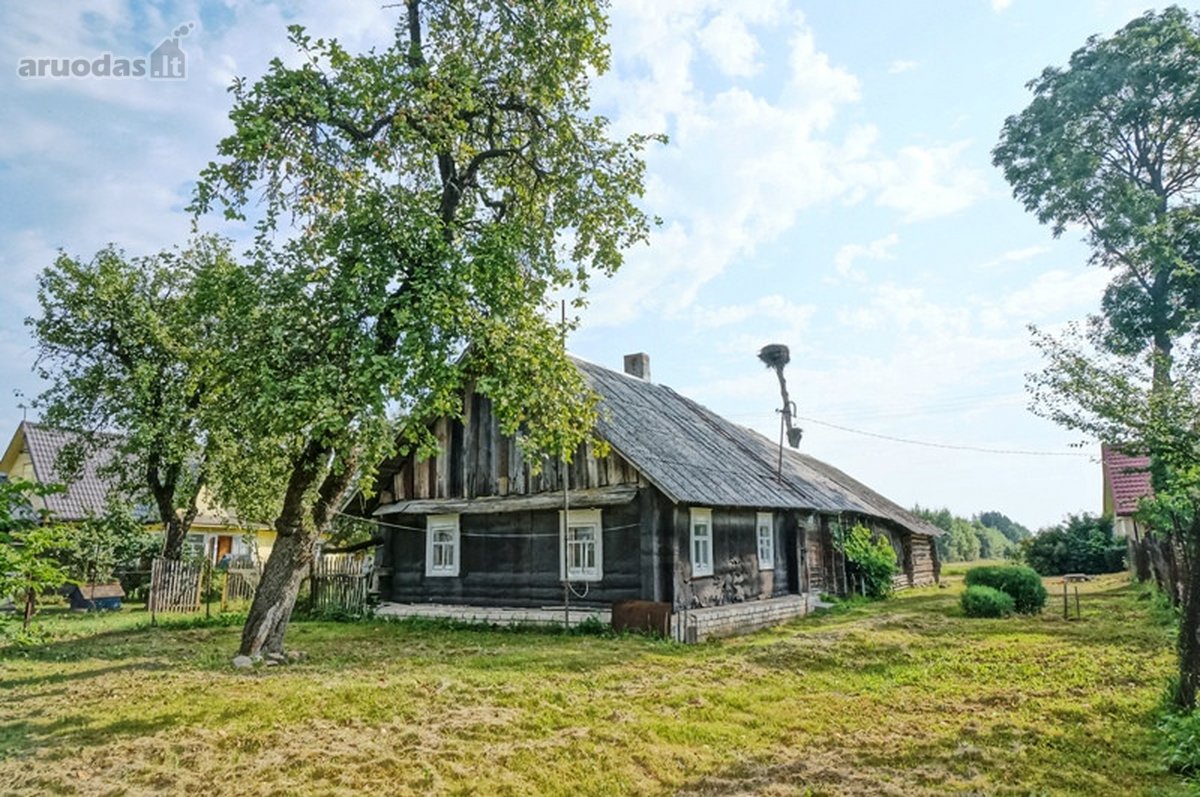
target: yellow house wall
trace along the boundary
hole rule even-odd
[[[12,465],[7,472],[9,480],[23,480],[33,482],[37,482],[32,459],[27,451],[23,450],[14,457]],[[43,500],[34,494],[28,496],[30,504],[35,511],[43,509],[45,505]]]

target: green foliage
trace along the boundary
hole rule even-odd
[[[979,543],[979,558],[986,559],[1002,559],[1007,557],[1014,547],[1012,543],[1000,531],[983,525],[977,521],[971,523],[972,530]]]
[[[884,536],[874,534],[871,530],[861,525],[857,525],[837,536],[835,543],[845,556],[851,576],[861,583],[866,596],[872,599],[886,598],[893,590],[892,578],[898,571],[896,551]]]
[[[43,625],[39,623],[20,624],[12,623],[2,623],[0,627],[0,638],[4,645],[19,651],[36,649],[45,645],[53,639],[51,632]]]
[[[1024,111],[1007,119],[992,157],[1026,208],[1060,235],[1069,225],[1081,225],[1087,232],[1095,263],[1114,270],[1097,323],[1105,349],[1129,357],[1149,350],[1169,359],[1173,339],[1196,328],[1200,278],[1194,266],[1197,241],[1197,190],[1200,186],[1200,139],[1195,132],[1200,113],[1200,18],[1174,5],[1160,12],[1148,11],[1108,38],[1094,37],[1072,55],[1066,68],[1049,67],[1029,84],[1035,97]],[[1165,383],[1170,363],[1162,362],[1156,370],[1155,383]]]
[[[1200,350],[1196,338],[1200,312],[1200,271],[1195,266],[1200,248],[1200,134],[1200,17],[1173,5],[1160,12],[1149,11],[1108,38],[1093,37],[1072,55],[1067,68],[1049,68],[1030,84],[1035,98],[1023,112],[1007,119],[993,155],[1020,200],[1058,235],[1074,223],[1086,229],[1093,262],[1114,271],[1100,309],[1084,334],[1075,326],[1057,338],[1034,329],[1034,343],[1046,358],[1045,370],[1029,376],[1035,413],[1113,445],[1134,445],[1149,452],[1155,492],[1171,507],[1160,514],[1158,533],[1181,533],[1191,578],[1200,578],[1200,474],[1196,454],[1200,441]],[[1200,629],[1186,626],[1180,633],[1180,706],[1193,708],[1200,679],[1196,641]],[[1184,624],[1195,625],[1196,618],[1185,615]]]
[[[1007,593],[989,586],[978,584],[967,587],[961,597],[961,605],[966,616],[977,618],[1000,618],[1010,616],[1015,610],[1015,600]]]
[[[955,516],[948,509],[932,510],[916,506],[912,512],[947,533],[938,538],[935,542],[941,562],[974,561],[980,559],[1001,559],[1011,557],[1015,551],[1014,540],[1028,535],[1028,530],[998,512],[983,512],[973,520]]]
[[[398,7],[402,19],[389,46],[357,55],[296,25],[288,30],[298,59],[273,61],[261,79],[234,83],[233,132],[218,144],[218,159],[203,170],[191,209],[198,215],[214,210],[239,221],[253,211],[259,235],[246,286],[231,297],[220,353],[222,415],[231,419],[218,491],[239,506],[285,508],[289,522],[308,527],[313,514],[307,504],[339,491],[338,477],[351,473],[368,490],[377,463],[395,452],[398,431],[405,447],[430,453],[436,444],[427,423],[432,417],[462,414],[461,392],[469,387],[490,397],[502,427],[529,450],[572,454],[595,426],[595,399],[564,352],[562,330],[548,320],[548,300],[558,288],[585,290],[590,277],[615,272],[627,247],[645,240],[651,222],[635,205],[643,189],[642,135],[614,141],[606,120],[588,113],[590,77],[607,69],[603,7],[592,0],[503,9],[474,0],[464,3],[412,3]]]
[[[75,438],[60,457],[59,470],[68,475],[87,458],[95,458],[121,501],[150,501],[166,531],[165,556],[178,559],[201,489],[208,475],[208,451],[201,441],[221,439],[211,424],[221,416],[207,415],[211,396],[225,380],[212,372],[212,360],[221,351],[213,332],[228,301],[201,287],[226,284],[228,275],[236,270],[226,243],[214,237],[200,237],[181,250],[171,250],[149,257],[128,258],[110,245],[88,261],[63,254],[39,276],[39,315],[27,320],[38,346],[37,372],[50,386],[36,399],[46,424],[75,432]]]
[[[986,511],[978,514],[978,520],[981,525],[999,531],[1009,542],[1018,543],[1022,540],[1032,536],[1030,530],[1021,524],[1017,523],[999,511]]]
[[[964,581],[967,586],[985,586],[1004,592],[1013,599],[1015,611],[1022,614],[1035,614],[1040,612],[1045,605],[1048,595],[1040,576],[1029,567],[1015,566],[985,566],[972,568],[967,571]]]
[[[1026,564],[1045,577],[1074,573],[1094,574],[1119,572],[1125,569],[1126,543],[1114,537],[1112,517],[1097,517],[1086,513],[1081,515],[1071,515],[1062,523],[1057,526],[1041,530],[1037,535],[1022,542],[1022,557]]]
[[[1159,747],[1166,767],[1171,771],[1192,777],[1200,774],[1200,711],[1184,712],[1167,711],[1163,714],[1157,726]]]
[[[137,569],[147,559],[158,553],[162,546],[161,536],[148,530],[144,523],[136,517],[126,505],[111,501],[105,513],[91,516],[73,526],[70,535],[70,547],[64,551],[63,559],[72,580],[80,582],[106,582],[112,579],[117,568]]]
[[[973,561],[979,559],[981,554],[981,546],[979,538],[970,522],[961,518],[954,518],[950,531],[947,536],[948,554],[947,561]]]
[[[69,529],[53,522],[46,512],[33,512],[28,496],[44,496],[61,491],[61,487],[34,483],[22,480],[0,481],[0,598],[9,597],[24,603],[23,630],[27,631],[38,598],[42,593],[60,587],[69,580],[69,573],[60,561],[70,544]]]

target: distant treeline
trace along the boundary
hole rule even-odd
[[[947,532],[935,542],[942,562],[957,562],[981,559],[1006,559],[1027,564],[1043,576],[1082,573],[1092,574],[1118,572],[1125,568],[1126,542],[1115,536],[1112,517],[1087,514],[1069,515],[1059,524],[1041,529],[1036,534],[997,511],[983,512],[969,519],[955,516],[947,509],[933,510],[917,506],[912,511],[920,517]]]
[[[943,562],[973,561],[980,559],[999,559],[1016,558],[1020,551],[1020,542],[1033,536],[1029,529],[997,511],[984,511],[968,519],[953,515],[947,507],[937,510],[923,508],[918,505],[912,511],[918,516],[947,533],[936,540],[939,556]]]

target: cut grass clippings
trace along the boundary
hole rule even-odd
[[[378,621],[354,623],[294,622],[289,645],[308,654],[303,663],[238,672],[229,665],[240,632],[235,622],[170,621],[152,629],[140,610],[102,616],[57,615],[43,621],[55,641],[36,649],[0,649],[0,794],[412,794],[549,795],[682,794],[708,795],[1183,794],[1183,781],[1164,771],[1154,745],[1155,716],[1174,665],[1170,628],[1120,575],[1083,584],[1083,620],[1063,621],[1052,600],[1042,617],[968,620],[958,607],[960,587],[908,591],[885,603],[844,607],[751,636],[690,647],[639,637],[574,636]]]

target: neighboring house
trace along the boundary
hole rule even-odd
[[[1114,517],[1114,531],[1116,535],[1135,541],[1140,540],[1143,531],[1133,516],[1137,510],[1139,501],[1144,497],[1153,497],[1154,493],[1151,482],[1150,459],[1148,455],[1130,455],[1103,443],[1102,448],[1103,492],[1103,514]]]
[[[77,522],[104,512],[110,494],[113,490],[112,480],[102,473],[115,454],[116,437],[112,437],[114,448],[101,448],[81,464],[77,477],[69,481],[59,477],[58,454],[71,441],[71,433],[26,421],[21,423],[0,460],[0,475],[44,484],[63,483],[67,491],[44,497],[30,496],[35,509],[49,509],[56,521]],[[207,494],[202,492],[199,512],[185,541],[186,548],[193,555],[203,555],[215,564],[227,555],[254,558],[265,563],[276,535],[266,527],[242,524],[231,514],[214,505]],[[144,502],[136,510],[152,528],[162,530],[156,516]]]
[[[501,434],[488,398],[467,392],[464,420],[440,418],[432,426],[442,449],[434,459],[398,458],[382,465],[373,499],[351,509],[378,519],[383,543],[377,551],[377,588],[384,602],[533,607],[564,604],[564,578],[572,583],[571,605],[605,609],[618,601],[639,600],[659,602],[694,626],[705,610],[738,606],[746,612],[710,612],[716,625],[691,634],[691,638],[747,630],[803,613],[818,594],[846,591],[844,563],[833,547],[834,528],[862,522],[887,538],[896,550],[901,571],[894,581],[899,588],[936,583],[940,569],[933,538],[942,532],[833,467],[793,450],[784,451],[782,476],[778,473],[779,444],[721,417],[668,387],[649,382],[649,359],[643,354],[627,356],[625,374],[579,360],[575,363],[602,400],[597,434],[611,446],[605,457],[583,449],[569,468],[569,521],[563,524],[563,467],[551,460],[535,475],[512,438]]]

